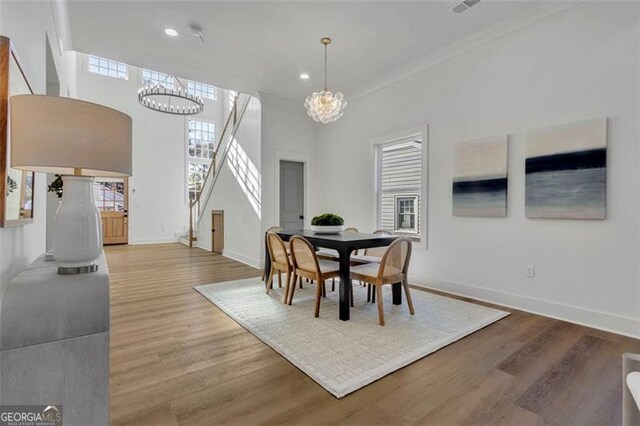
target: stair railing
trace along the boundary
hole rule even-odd
[[[189,204],[189,228],[188,235],[189,247],[193,247],[193,243],[197,240],[197,234],[196,230],[200,220],[201,214],[201,210],[207,204],[216,181],[228,154],[231,143],[234,139],[242,119],[250,101],[250,96],[245,95],[245,101],[238,112],[238,105],[242,94],[238,93],[234,97],[233,104],[214,152],[206,175],[194,200],[191,200]],[[205,197],[204,201],[201,200],[204,193]],[[222,155],[218,154],[222,148]],[[207,184],[211,179],[211,184]]]

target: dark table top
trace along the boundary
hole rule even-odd
[[[287,240],[292,236],[297,235],[301,236],[322,247],[335,248],[346,246],[353,248],[362,248],[386,246],[399,237],[392,235],[382,235],[366,233],[353,233],[331,234],[317,234],[310,230],[303,229],[301,230],[283,230],[276,233]]]

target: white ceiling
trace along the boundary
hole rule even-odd
[[[310,91],[321,89],[323,84],[323,51],[319,39],[329,35],[334,41],[329,47],[329,89],[343,91],[346,95],[402,66],[417,60],[448,44],[464,38],[530,6],[534,1],[483,1],[463,14],[455,15],[449,9],[453,1],[415,2],[372,2],[360,1],[324,2],[160,1],[84,1],[68,0],[68,18],[73,49],[102,56],[248,93],[265,92],[301,103]],[[188,26],[194,23],[202,28],[205,39],[204,43],[189,34]],[[162,32],[168,26],[180,31],[180,36],[172,39]],[[308,72],[312,77],[305,82],[299,79],[300,72]]]

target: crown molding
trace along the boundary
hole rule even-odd
[[[553,2],[541,1],[501,21],[462,39],[447,45],[417,60],[399,67],[388,73],[345,92],[351,102],[353,101],[430,68],[506,36],[514,32],[551,17],[577,5],[582,4],[586,0],[570,0],[572,1]]]
[[[287,109],[292,111],[306,115],[303,104],[300,102],[268,93],[264,92],[259,92],[259,98],[262,104],[272,105]]]

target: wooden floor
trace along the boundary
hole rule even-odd
[[[195,284],[211,283],[260,275],[259,271],[221,256],[175,244],[147,246],[119,246],[106,248],[111,275],[111,372],[110,403],[112,424],[350,424],[411,424],[598,425],[621,424],[621,354],[628,351],[640,352],[640,341],[510,309],[512,315],[390,375],[340,400],[336,399],[286,360],[241,327],[191,288]]]

